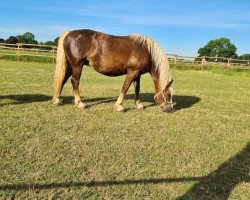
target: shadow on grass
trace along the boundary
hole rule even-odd
[[[20,95],[4,95],[0,96],[0,100],[4,99],[8,99],[13,101],[15,102],[6,102],[0,103],[1,106],[6,105],[24,104],[36,102],[43,102],[47,101],[52,100],[52,96],[49,96],[41,94],[24,94]],[[179,110],[183,109],[188,108],[197,103],[201,100],[199,97],[194,96],[190,96],[174,95],[173,98],[173,102],[176,102],[176,105],[174,106],[175,110]],[[85,103],[89,103],[92,105],[87,105],[87,108],[100,104],[105,103],[115,102],[117,99],[117,97],[92,98],[86,98],[86,97],[82,99]],[[153,100],[154,94],[152,93],[141,93],[140,96],[141,101],[144,102],[151,103],[145,107],[150,107],[155,105],[154,98]],[[73,96],[62,96],[63,102],[63,104],[72,104],[74,99]],[[134,99],[135,95],[133,94],[127,94],[124,99]]]
[[[173,98],[173,102],[176,102],[176,106],[175,104],[174,109],[178,111],[179,110],[188,108],[192,106],[202,100],[201,99],[201,98],[194,96],[186,96],[178,95],[174,95]]]
[[[7,105],[24,104],[38,102],[43,102],[47,101],[52,100],[52,96],[49,96],[41,94],[23,94],[21,95],[4,95],[0,96],[0,100],[5,99],[11,100],[14,102],[6,102],[0,103],[0,105]],[[173,98],[173,102],[176,102],[175,109],[175,110],[179,110],[183,109],[188,108],[197,103],[201,100],[199,97],[194,96],[190,96],[174,95]],[[86,106],[89,107],[104,103],[116,102],[117,98],[118,97],[105,97],[101,98],[83,98],[84,103],[88,103],[92,104]],[[150,107],[155,105],[154,98],[153,100],[154,94],[152,93],[141,93],[140,96],[141,101],[144,102],[151,103],[145,107]],[[62,96],[63,102],[63,104],[72,104],[74,99],[73,96]],[[134,99],[135,95],[133,94],[127,94],[124,99]]]
[[[250,178],[249,174],[250,170],[250,143],[248,143],[244,149],[233,157],[228,160],[218,167],[218,169],[212,172],[206,176],[202,177],[198,183],[196,184],[182,196],[176,199],[179,200],[196,199],[216,199],[225,200],[229,198],[230,194],[234,189],[237,185],[243,182],[250,182]]]
[[[0,100],[4,100],[5,99],[15,101],[13,102],[6,102],[0,103],[1,106],[6,105],[7,105],[24,104],[36,102],[43,102],[51,100],[52,97],[50,96],[45,95],[41,94],[22,94],[17,95],[0,95]]]
[[[229,198],[230,194],[237,185],[243,182],[250,182],[249,170],[250,172],[250,143],[248,143],[246,147],[240,152],[233,157],[228,160],[221,165],[217,169],[206,176],[200,177],[191,177],[169,178],[150,179],[128,180],[112,180],[108,181],[76,182],[55,183],[41,184],[24,184],[0,185],[0,190],[4,191],[13,190],[36,190],[60,188],[79,187],[105,187],[117,185],[127,185],[148,184],[152,184],[169,183],[176,182],[197,181],[197,183],[181,197],[177,198],[178,200],[187,199],[220,199],[225,200]]]

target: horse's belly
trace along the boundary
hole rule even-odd
[[[109,76],[118,76],[123,75],[127,73],[127,69],[120,66],[118,67],[112,67],[104,66],[106,67],[100,66],[102,67],[98,66],[95,66],[91,65],[91,68],[92,66],[94,70],[104,75]]]
[[[127,73],[119,73],[119,74],[112,72],[109,73],[109,72],[105,73],[100,73],[107,76],[114,77],[124,75]]]
[[[89,65],[95,69],[98,72],[105,75],[110,76],[118,76],[126,74],[128,70],[136,70],[143,71],[144,67],[146,70],[145,64],[139,61],[138,60],[138,59],[133,57],[133,56],[121,56],[117,55],[115,56],[110,56],[111,54],[110,52],[110,55],[105,55],[101,56],[97,55],[92,56],[89,60]]]

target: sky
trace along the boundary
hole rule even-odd
[[[224,37],[229,38],[231,42],[236,45],[238,55],[250,53],[250,0],[145,0],[87,0],[0,0],[0,38],[6,39],[11,35],[16,36],[26,32],[30,32],[34,34],[37,41],[42,42],[53,40],[67,30],[86,29],[91,29],[114,35],[125,35],[137,33],[146,35],[159,43],[166,53],[182,55],[196,56],[199,48],[204,46],[208,41]]]

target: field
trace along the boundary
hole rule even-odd
[[[37,50],[33,49],[21,49],[19,53],[16,48],[15,50],[9,49],[1,49],[0,47],[0,60],[18,61],[29,62],[49,63],[53,63],[53,60],[56,60],[51,57],[53,56],[51,51],[46,50],[46,51]],[[18,57],[17,54],[20,54]]]
[[[241,76],[232,76],[204,71],[180,70],[172,70],[175,94],[174,99],[176,112],[170,114],[164,113],[154,104],[153,97],[154,92],[152,78],[148,75],[143,75],[141,83],[141,99],[146,107],[143,111],[134,109],[134,93],[132,86],[128,93],[124,105],[128,110],[124,113],[117,113],[112,109],[125,77],[112,78],[103,76],[88,67],[84,67],[80,88],[83,100],[88,106],[85,110],[77,109],[72,103],[72,88],[69,80],[62,93],[63,105],[59,107],[54,107],[51,101],[53,81],[54,65],[50,64],[0,61],[0,199],[245,199],[250,199],[250,179],[249,175],[250,167],[250,100],[250,78]]]

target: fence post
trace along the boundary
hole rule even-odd
[[[205,65],[206,63],[206,57],[204,56],[203,55],[201,65]]]
[[[53,46],[52,49],[52,53],[53,61],[53,65],[55,62],[55,51]]]
[[[21,44],[19,43],[17,43],[17,50],[16,57],[17,55],[17,60],[20,61],[20,48]]]
[[[227,59],[228,63],[227,61],[227,66],[230,66],[231,64],[231,58],[229,58]]]
[[[177,62],[177,55],[174,55],[174,63],[176,66]]]

